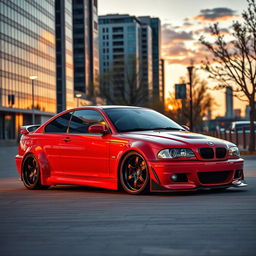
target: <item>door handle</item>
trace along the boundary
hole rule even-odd
[[[70,137],[66,137],[62,139],[60,139],[64,142],[70,142],[71,140],[71,138]]]

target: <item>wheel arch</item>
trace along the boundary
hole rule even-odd
[[[47,179],[50,175],[50,166],[45,153],[41,147],[38,146],[32,147],[24,154],[21,165],[21,171],[23,171],[23,164],[28,155],[35,156],[39,164],[40,178],[41,184],[44,185],[48,185],[47,183]]]
[[[121,187],[120,180],[120,171],[121,165],[125,157],[131,152],[135,152],[140,154],[145,160],[148,168],[149,174],[149,179],[151,179],[151,168],[149,162],[150,158],[148,157],[151,157],[153,153],[152,149],[147,145],[143,143],[137,143],[131,147],[127,148],[127,150],[122,152],[118,159],[117,169],[116,171],[117,175],[118,189],[122,188]],[[145,154],[144,151],[145,150],[148,154]]]

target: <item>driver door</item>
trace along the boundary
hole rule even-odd
[[[74,111],[70,121],[69,127],[66,136],[62,141],[62,149],[60,153],[60,161],[64,176],[77,177],[81,178],[84,177],[109,177],[109,139],[110,135],[94,134],[89,133],[88,130],[89,126],[93,124],[104,124],[105,122],[103,117],[99,111],[92,109],[82,109]]]

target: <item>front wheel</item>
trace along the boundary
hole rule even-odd
[[[21,177],[24,185],[25,187],[31,190],[36,189],[46,189],[50,187],[46,185],[42,185],[40,179],[40,167],[37,159],[34,155],[30,154],[26,156],[23,162],[22,169],[22,173]]]
[[[146,161],[141,154],[138,153],[134,151],[129,153],[124,157],[124,158],[121,164],[120,169],[120,181],[121,185],[125,191],[131,194],[140,194],[148,192],[149,188],[149,172],[148,167]]]

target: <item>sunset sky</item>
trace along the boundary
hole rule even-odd
[[[129,15],[160,17],[162,25],[162,56],[166,60],[166,95],[173,92],[174,84],[179,81],[180,76],[187,76],[187,71],[186,67],[193,60],[195,65],[200,63],[208,53],[203,49],[198,40],[201,35],[208,36],[209,34],[208,29],[209,25],[218,22],[224,34],[229,38],[230,27],[234,19],[239,19],[243,10],[247,8],[247,1],[245,0],[182,0],[130,0],[99,0],[99,15],[112,13],[131,14]],[[224,93],[219,91],[218,92],[212,91],[212,93],[219,105],[215,108],[214,115],[225,115],[225,108]],[[242,108],[242,116],[244,113],[245,104],[235,99],[234,108]],[[209,80],[209,85],[213,87],[214,82]]]

